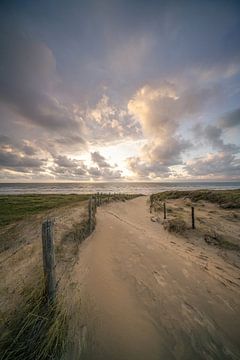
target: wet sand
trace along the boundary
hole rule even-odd
[[[194,244],[188,239],[166,232],[160,224],[152,222],[146,196],[123,203],[113,203],[98,209],[97,218],[97,226],[93,234],[82,244],[78,261],[72,274],[74,280],[80,288],[82,313],[88,336],[88,344],[87,359],[123,360],[218,359],[240,359],[240,277],[239,268],[227,262],[210,247]]]

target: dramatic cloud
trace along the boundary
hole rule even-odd
[[[112,104],[110,98],[104,93],[94,107],[88,107],[84,116],[88,123],[89,134],[91,138],[98,142],[110,143],[115,141],[119,139],[138,138],[140,134],[140,128],[136,122],[131,119],[128,115],[127,109],[122,108]]]
[[[121,171],[115,168],[108,164],[105,158],[98,152],[95,152],[91,154],[92,165],[87,164],[82,160],[73,159],[66,156],[62,156],[60,155],[53,158],[53,165],[48,167],[49,172],[53,177],[58,178],[62,180],[88,180],[92,178],[96,180],[112,180],[121,178]]]
[[[144,134],[149,140],[147,144],[142,147],[140,157],[130,158],[128,162],[129,168],[137,175],[164,178],[170,176],[172,172],[170,168],[172,166],[182,164],[181,155],[191,146],[190,142],[185,140],[179,136],[177,132],[181,118],[186,112],[192,112],[192,103],[190,100],[190,109],[186,107],[186,99],[182,100],[179,96],[174,85],[169,83],[165,83],[160,87],[154,88],[147,85],[137,91],[133,99],[129,101],[128,106],[129,113],[139,120]],[[182,105],[184,102],[184,108]]]
[[[31,171],[32,168],[38,168],[38,169],[43,165],[43,161],[41,160],[35,159],[28,156],[20,156],[16,153],[0,151],[0,167],[2,168],[9,169],[13,169],[19,171],[27,172]]]
[[[193,129],[193,133],[194,133],[197,140],[201,142],[211,146],[213,150],[214,149],[221,150],[221,151],[230,152],[233,154],[237,154],[239,151],[240,147],[235,144],[229,143],[224,143],[223,139],[224,137],[224,133],[222,127],[221,127],[214,125],[210,125],[204,126],[200,124],[197,124]]]
[[[223,180],[229,179],[230,176],[233,179],[239,179],[240,167],[240,160],[235,157],[229,153],[219,152],[214,154],[210,153],[205,156],[193,159],[188,161],[184,169],[193,177],[199,178],[203,178],[207,179],[216,178],[216,177]]]
[[[56,64],[52,51],[43,43],[35,41],[28,37],[12,32],[7,29],[2,29],[1,33],[0,48],[1,57],[0,80],[0,99],[5,102],[15,111],[25,118],[26,122],[52,130],[62,129],[65,131],[69,129],[78,130],[78,123],[66,106],[57,99],[54,94],[54,87],[57,83]]]
[[[133,179],[149,180],[205,178],[234,179],[238,178],[240,139],[239,133],[240,113],[239,77],[240,73],[240,1],[153,1],[124,0],[120,1],[96,0],[66,2],[59,0],[56,7],[43,0],[36,6],[32,1],[14,1],[0,3],[0,177],[0,181],[37,180],[98,180]]]
[[[92,161],[98,165],[98,167],[103,168],[107,168],[111,167],[110,164],[108,164],[103,156],[98,152],[93,152],[91,155]]]

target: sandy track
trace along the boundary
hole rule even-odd
[[[194,245],[184,239],[165,232],[160,224],[151,222],[145,196],[123,203],[114,203],[98,209],[96,230],[82,246],[74,276],[81,289],[82,307],[88,332],[94,339],[87,358],[94,359],[128,360],[209,359],[240,359],[240,331],[239,327],[240,311],[240,278],[239,269],[227,263],[209,248]]]

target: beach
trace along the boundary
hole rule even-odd
[[[237,192],[223,195],[233,202],[218,203],[213,201],[213,194],[207,193],[211,202],[204,200],[205,194],[199,201],[190,191],[189,196],[179,196],[175,194],[176,199],[161,195],[155,195],[154,205],[150,210],[151,200],[149,196],[142,196],[126,201],[120,200],[104,203],[97,209],[95,230],[83,242],[78,242],[76,236],[80,222],[86,215],[86,199],[76,202],[46,210],[1,227],[1,241],[15,237],[17,243],[13,243],[1,253],[1,272],[4,282],[1,288],[1,307],[5,316],[16,313],[16,308],[23,302],[22,289],[33,284],[39,284],[37,279],[41,270],[41,223],[46,216],[55,219],[54,229],[57,266],[56,271],[59,282],[57,295],[64,309],[67,322],[65,337],[64,359],[130,359],[134,360],[155,359],[238,359],[240,355],[239,341],[240,293],[240,284],[239,227],[240,211],[237,206],[239,199]],[[164,226],[164,221],[173,221],[177,219],[184,221],[185,227],[179,231],[173,231]],[[195,230],[191,227],[191,206],[195,209]],[[168,219],[164,220],[163,200],[166,205]]]

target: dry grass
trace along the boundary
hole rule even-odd
[[[240,251],[240,246],[237,244],[232,243],[225,239],[219,234],[215,231],[209,231],[208,233],[204,234],[204,239],[207,244],[217,246],[224,249],[231,250]]]
[[[164,229],[170,231],[168,232],[173,232],[181,234],[185,233],[184,232],[187,228],[186,222],[184,220],[180,219],[172,219],[170,220],[165,220],[163,221],[163,225]]]
[[[1,332],[0,344],[1,354],[0,360],[36,360],[59,359],[66,346],[67,322],[67,318],[63,308],[59,302],[53,304],[47,305],[46,299],[44,293],[43,281],[40,276],[39,282],[33,287],[25,288],[23,292],[23,300],[21,305],[12,316],[5,324]]]
[[[196,191],[170,191],[151,195],[150,202],[152,210],[159,214],[160,218],[163,218],[163,203],[166,202],[167,216],[167,221],[163,223],[166,230],[182,234],[186,237],[203,241],[210,245],[214,245],[222,249],[240,251],[239,224],[238,220],[240,215],[240,190],[216,191],[198,190]],[[192,229],[191,206],[195,207],[195,230]]]
[[[27,216],[37,214],[50,209],[62,207],[64,206],[77,204],[78,202],[83,201],[88,199],[90,195],[0,195],[0,226],[6,225],[23,219]]]
[[[240,188],[235,190],[205,190],[183,191],[167,191],[151,195],[152,202],[153,204],[162,201],[169,199],[189,198],[193,202],[197,202],[201,200],[219,204],[222,208],[240,208]]]

